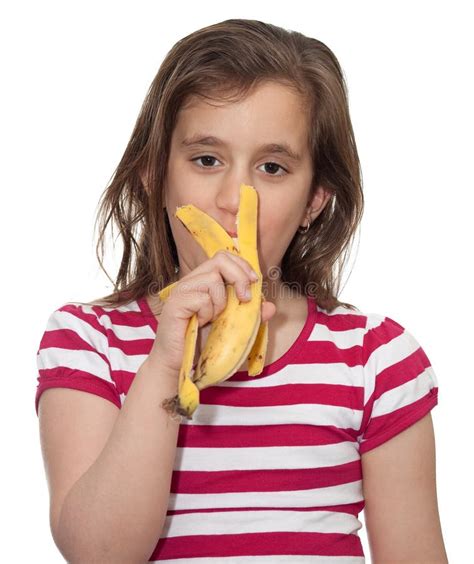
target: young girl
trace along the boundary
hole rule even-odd
[[[348,108],[346,87],[340,65],[331,50],[321,41],[259,21],[232,19],[198,30],[178,42],[168,53],[150,87],[127,148],[102,201],[99,245],[103,251],[104,232],[112,217],[119,227],[125,247],[113,294],[90,303],[70,302],[52,312],[39,347],[36,403],[51,502],[50,522],[54,540],[63,556],[70,562],[286,562],[365,563],[358,516],[364,508],[372,561],[447,562],[437,507],[434,464],[434,438],[430,410],[437,404],[438,382],[427,356],[413,335],[396,321],[380,314],[369,314],[337,299],[344,257],[362,217],[363,199],[359,161]],[[225,284],[233,284],[241,301],[253,279],[249,262],[223,250],[209,259],[174,213],[179,205],[194,204],[235,236],[240,183],[251,184],[258,193],[258,247],[265,299],[261,318],[268,323],[268,348],[263,372],[250,378],[246,362],[226,381],[203,390],[192,420],[171,418],[161,403],[177,393],[187,323],[196,312],[200,326],[195,362],[207,338],[212,322],[226,306]],[[158,291],[176,280],[177,285],[165,303],[159,302]]]

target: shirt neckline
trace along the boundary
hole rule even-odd
[[[273,374],[290,364],[295,362],[299,357],[303,346],[307,341],[316,322],[317,314],[317,304],[315,298],[311,296],[306,296],[307,308],[307,314],[305,323],[296,339],[287,351],[280,357],[271,363],[265,366],[260,374],[256,376],[249,376],[247,370],[242,371],[238,371],[228,379],[248,380],[266,376]],[[145,295],[136,301],[142,314],[155,335],[158,327],[158,322],[149,305]]]

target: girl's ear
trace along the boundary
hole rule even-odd
[[[318,186],[315,192],[313,197],[305,210],[306,216],[306,219],[309,215],[310,224],[314,221],[323,210],[332,196],[332,192],[326,189],[322,186]]]

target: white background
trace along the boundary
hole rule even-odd
[[[438,499],[444,538],[450,562],[465,562],[472,553],[472,461],[473,341],[472,207],[473,201],[473,37],[467,2],[383,2],[370,1],[214,2],[181,4],[134,0],[127,2],[16,2],[0,8],[2,61],[1,116],[2,208],[2,391],[1,423],[3,460],[1,468],[3,531],[2,560],[6,562],[63,562],[49,531],[47,486],[42,462],[34,400],[36,384],[36,352],[49,314],[67,301],[88,300],[110,293],[111,283],[100,270],[95,255],[93,226],[98,201],[123,153],[146,92],[166,53],[176,41],[199,28],[232,17],[259,19],[318,38],[333,50],[344,70],[349,90],[350,109],[362,166],[366,209],[340,298],[367,312],[386,314],[414,333],[428,355],[439,381],[439,404],[432,412],[436,436]],[[370,559],[364,524],[360,532],[368,564]],[[105,264],[115,275],[118,255]]]

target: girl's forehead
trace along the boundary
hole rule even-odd
[[[302,109],[307,107],[307,99],[296,87],[289,84],[285,84],[274,80],[267,80],[245,89],[232,88],[225,90],[191,94],[186,97],[180,107],[180,111],[196,108],[225,108],[230,107],[236,104],[249,104],[262,98],[267,99],[276,97],[281,99],[282,95],[287,99],[295,103],[300,105]]]
[[[276,144],[282,145],[286,142],[294,149],[287,152],[295,154],[301,151],[306,142],[308,123],[308,109],[301,104],[301,99],[295,91],[280,85],[269,85],[255,90],[250,94],[235,101],[221,101],[207,100],[197,96],[190,98],[178,114],[173,131],[174,140],[182,149],[197,144],[197,140],[205,138],[213,138],[211,142],[199,143],[203,145],[219,145],[219,138],[231,143],[233,139],[242,142],[251,141],[255,143]]]

